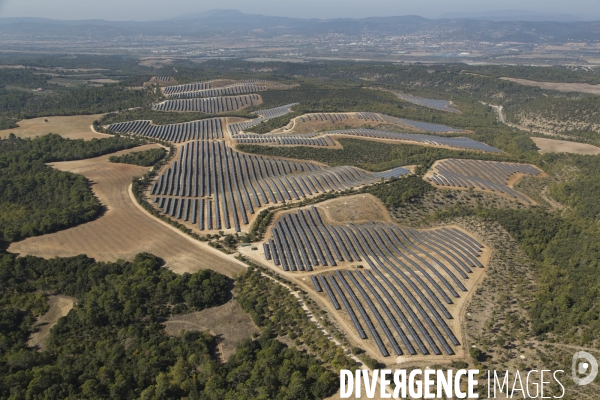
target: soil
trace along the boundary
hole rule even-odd
[[[594,85],[583,83],[570,83],[548,82],[542,82],[530,80],[514,78],[503,77],[499,79],[501,79],[510,81],[521,84],[527,86],[531,86],[538,87],[542,89],[554,90],[562,92],[576,92],[587,93],[591,94],[600,95],[600,85]]]
[[[580,143],[560,140],[536,137],[530,137],[535,143],[539,150],[539,152],[543,154],[548,153],[568,153],[588,155],[595,155],[600,154],[600,148],[589,144]]]
[[[68,229],[54,233],[30,238],[10,244],[9,251],[23,255],[28,254],[47,258],[56,256],[67,257],[84,254],[99,261],[131,260],[138,252],[149,252],[163,259],[167,267],[177,273],[192,273],[202,269],[211,269],[231,277],[244,270],[245,265],[232,258],[228,258],[222,253],[206,244],[193,239],[166,223],[155,218],[135,202],[129,190],[133,178],[142,176],[149,168],[108,162],[109,154],[95,159],[50,164],[56,169],[78,173],[88,178],[92,184],[92,190],[106,208],[106,212],[96,220]],[[157,145],[148,145],[111,154],[116,155],[157,147]]]
[[[45,342],[50,333],[50,331],[57,322],[59,318],[66,316],[76,303],[74,298],[62,295],[48,296],[49,311],[37,318],[38,319],[33,329],[34,331],[31,335],[28,344],[31,347],[36,347],[41,351],[45,350],[46,347]]]
[[[10,133],[14,133],[17,137],[26,138],[31,138],[45,135],[49,133],[56,133],[65,138],[90,140],[94,138],[108,138],[110,135],[93,132],[91,126],[95,120],[99,120],[103,115],[99,114],[97,115],[67,116],[59,116],[45,117],[23,120],[18,122],[19,127],[5,130],[0,130],[0,138],[7,137]]]
[[[221,355],[223,361],[227,361],[231,355],[235,353],[237,347],[244,339],[251,338],[254,333],[259,334],[260,330],[254,323],[249,315],[243,311],[236,300],[232,300],[227,303],[218,307],[214,307],[198,312],[174,316],[168,319],[165,323],[165,329],[168,334],[174,336],[179,334],[181,330],[187,330],[210,331],[212,335],[217,336]]]
[[[355,223],[376,222],[390,222],[391,220],[385,207],[378,198],[370,194],[356,194],[358,195],[346,196],[319,203],[316,207],[319,211],[325,223],[339,224],[343,224],[351,222]]]

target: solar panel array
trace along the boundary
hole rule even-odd
[[[344,130],[334,130],[319,134],[315,133],[301,134],[242,134],[232,135],[233,140],[237,143],[244,144],[290,145],[325,146],[335,146],[335,142],[329,137],[335,135],[368,138],[396,140],[404,140],[433,145],[441,145],[461,149],[477,150],[481,151],[499,153],[501,150],[466,137],[449,137],[420,134],[400,133],[374,129],[346,129]]]
[[[366,121],[370,121],[394,124],[404,125],[412,127],[416,129],[429,132],[450,133],[456,133],[463,132],[463,130],[437,124],[416,121],[390,116],[385,114],[365,112],[357,113],[357,118],[362,119]]]
[[[189,111],[209,113],[215,113],[235,111],[244,107],[251,106],[260,98],[255,94],[251,94],[247,95],[224,97],[217,97],[203,98],[187,99],[167,100],[153,105],[153,109],[157,111],[175,111],[184,112]]]
[[[262,116],[254,119],[238,123],[228,124],[228,129],[231,135],[235,135],[239,132],[257,125],[271,118],[279,117],[287,114],[291,112],[291,107],[292,107],[300,103],[295,103],[268,109],[256,111],[253,113]]]
[[[390,348],[396,355],[421,353],[426,354],[454,354],[453,346],[460,346],[459,342],[446,321],[452,318],[446,307],[467,290],[464,284],[473,268],[484,267],[478,258],[483,246],[470,236],[455,228],[443,228],[422,232],[407,228],[400,228],[391,223],[348,224],[343,226],[324,224],[316,208],[285,214],[276,221],[271,230],[272,237],[265,246],[271,254],[274,264],[287,271],[321,272],[311,277],[318,293],[324,291],[335,309],[345,311],[352,322],[359,337],[366,339],[370,334],[383,356],[388,356]],[[341,262],[365,263],[370,268],[365,270],[328,272],[321,267],[339,266]]]
[[[165,93],[171,98],[207,97],[220,96],[235,95],[252,93],[266,90],[266,86],[257,85],[253,83],[238,83],[222,87],[214,88],[210,88],[210,86],[207,82],[204,87],[200,87],[194,90],[184,90],[167,93],[165,89]]]
[[[185,221],[191,221],[200,230],[210,230],[233,229],[237,232],[241,232],[241,226],[249,224],[249,215],[254,214],[256,209],[269,204],[300,200],[312,195],[332,191],[341,191],[362,185],[375,183],[384,178],[396,177],[407,174],[408,170],[399,168],[377,173],[372,173],[353,167],[327,167],[309,162],[298,162],[240,153],[225,145],[224,141],[194,141],[186,143],[180,150],[178,157],[159,177],[157,182],[151,187],[151,193],[159,207],[166,214]]]
[[[298,117],[298,122],[322,121],[330,122],[332,123],[339,122],[349,119],[348,114],[342,113],[312,113],[306,114]]]
[[[439,162],[435,168],[438,172],[432,176],[427,178],[427,180],[439,186],[441,186],[487,190],[506,194],[514,198],[530,203],[529,199],[507,185],[507,182],[512,175],[516,173],[530,174],[536,176],[542,172],[536,167],[526,164],[476,160],[447,159]]]
[[[165,82],[169,82],[171,78],[168,76],[155,76],[152,78],[156,81]]]
[[[285,135],[257,134],[240,134],[232,137],[235,142],[241,144],[258,144],[281,145],[291,145],[314,146],[326,147],[331,146],[335,146],[335,142],[326,135],[318,137],[320,135],[313,133],[307,134]]]
[[[155,138],[174,142],[178,143],[190,140],[211,140],[224,138],[223,133],[222,123],[220,118],[211,118],[178,124],[154,125],[149,120],[141,120],[111,124],[106,127],[110,131],[117,133],[137,134],[142,136]]]
[[[444,100],[440,100],[424,98],[418,97],[403,93],[395,92],[398,97],[408,102],[418,105],[439,110],[450,112],[457,113],[460,111],[456,110],[450,101]]]

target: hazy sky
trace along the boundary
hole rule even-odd
[[[307,18],[319,18],[384,16],[416,14],[426,17],[438,17],[442,14],[450,12],[472,12],[498,10],[525,10],[556,14],[565,14],[591,16],[600,16],[600,0],[504,0],[500,2],[487,0],[367,0],[304,0],[300,1],[262,0],[245,1],[239,0],[200,1],[188,0],[10,0],[0,0],[0,17],[42,17],[58,19],[152,20],[162,19],[219,8],[224,9],[237,9],[246,13]]]

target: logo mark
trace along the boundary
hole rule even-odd
[[[581,386],[586,385],[594,381],[598,373],[598,362],[591,354],[581,351],[574,354],[572,362],[572,372],[573,380],[576,384]],[[579,378],[578,375],[582,375],[588,373],[590,374],[587,377]],[[585,359],[586,361],[580,361],[581,359]]]

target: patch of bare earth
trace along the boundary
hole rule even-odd
[[[50,164],[55,168],[83,175],[92,182],[92,190],[106,208],[106,212],[96,220],[68,229],[54,233],[30,238],[11,244],[8,251],[24,255],[28,254],[47,258],[56,256],[67,257],[83,254],[101,261],[114,261],[118,259],[132,259],[138,252],[149,252],[165,260],[167,267],[177,273],[192,273],[202,269],[211,269],[231,277],[244,269],[244,264],[226,256],[214,248],[193,239],[171,226],[155,218],[138,205],[129,190],[133,178],[142,176],[149,168],[125,164],[112,163],[108,162],[109,154],[101,157],[85,160]],[[118,155],[150,148],[158,145],[148,145],[115,153],[110,155]]]
[[[589,144],[580,143],[560,140],[536,137],[531,137],[531,138],[539,149],[539,152],[543,154],[548,153],[570,153],[588,155],[595,155],[600,154],[600,148]]]
[[[63,116],[44,117],[22,120],[18,122],[19,127],[5,130],[0,130],[0,138],[7,137],[10,133],[14,133],[17,137],[26,138],[31,138],[45,135],[49,133],[55,133],[70,139],[79,139],[90,140],[94,138],[106,138],[110,136],[108,135],[95,132],[91,128],[93,121],[101,119],[102,114],[97,115]]]
[[[358,195],[346,196],[320,203],[316,206],[323,216],[324,222],[333,224],[356,223],[361,223],[374,221],[381,222],[387,222],[391,221],[388,213],[385,207],[378,198],[370,194],[356,194]]]
[[[511,81],[517,83],[527,86],[532,86],[542,88],[540,89],[554,90],[562,92],[576,92],[587,93],[591,94],[600,95],[600,85],[594,85],[583,83],[570,83],[548,82],[543,82],[523,79],[515,78],[503,77],[499,79]]]
[[[28,342],[28,346],[33,347],[37,347],[43,351],[46,347],[45,342],[50,333],[50,331],[56,324],[59,318],[66,316],[76,303],[74,298],[62,295],[54,295],[47,298],[49,310],[38,318],[34,327],[34,332],[32,333]]]
[[[181,330],[191,331],[195,330],[200,331],[210,331],[212,335],[216,336],[219,344],[219,350],[223,361],[227,361],[230,356],[235,353],[237,347],[244,339],[251,338],[254,333],[260,333],[260,329],[256,326],[249,315],[243,311],[237,301],[232,300],[222,306],[214,307],[198,312],[174,316],[165,322],[165,329],[168,334],[174,336],[179,334]]]

